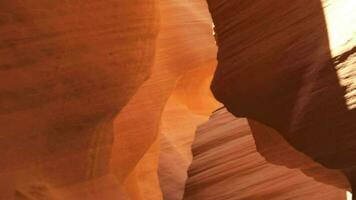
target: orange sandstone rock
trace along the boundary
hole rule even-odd
[[[205,2],[200,0],[190,1],[169,1],[163,0],[159,2],[160,24],[160,30],[156,44],[156,50],[155,63],[152,69],[152,75],[139,89],[122,111],[120,112],[115,120],[115,133],[111,161],[111,167],[120,182],[126,183],[126,187],[132,191],[136,188],[135,193],[141,193],[143,196],[137,199],[160,199],[161,192],[159,186],[156,184],[158,179],[157,175],[158,163],[156,158],[159,156],[159,146],[152,150],[152,144],[155,143],[160,132],[159,128],[162,121],[162,113],[168,100],[172,94],[176,87],[178,80],[187,73],[202,68],[210,69],[206,72],[193,74],[198,80],[203,80],[205,91],[208,91],[209,82],[204,80],[210,80],[215,67],[216,47],[211,29],[211,19]],[[205,110],[190,104],[196,110],[203,110],[202,112],[209,113]],[[172,184],[169,182],[161,182],[161,185],[167,185]],[[183,183],[179,183],[180,192],[182,192]],[[181,94],[180,101],[186,101]],[[203,92],[197,96],[207,95]],[[191,81],[190,78],[187,78],[187,83]],[[128,177],[131,174],[137,177]],[[190,85],[193,87],[200,84]],[[125,181],[129,178],[132,181]],[[182,103],[187,105],[191,103]],[[142,177],[140,174],[146,174]],[[193,130],[190,134],[194,134]],[[154,180],[153,182],[147,180]],[[163,191],[164,195],[167,193]]]
[[[112,126],[114,117],[128,101],[137,89],[148,77],[154,60],[155,40],[158,30],[156,1],[124,1],[120,0],[98,1],[87,0],[79,1],[61,1],[27,0],[21,1],[5,0],[0,2],[0,122],[1,129],[0,144],[0,199],[10,200],[15,199],[79,199],[111,199],[124,198],[115,177],[111,173],[109,163],[112,152],[113,134]]]

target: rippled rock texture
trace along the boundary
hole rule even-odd
[[[252,200],[267,199],[280,200],[291,199],[300,200],[313,199],[327,200],[346,199],[345,190],[319,182],[305,175],[299,169],[290,169],[285,167],[272,164],[265,160],[257,151],[252,132],[247,120],[243,118],[236,118],[225,109],[220,109],[213,114],[208,121],[198,127],[192,149],[194,158],[189,170],[189,176],[186,187],[184,198],[186,200],[195,200],[199,199],[210,200],[216,200],[220,199],[227,200]],[[274,153],[283,155],[283,148],[278,152],[272,147],[265,147],[266,150],[271,149]]]
[[[356,30],[355,1],[343,0],[307,0],[285,1],[281,0],[265,1],[229,1],[208,0],[209,8],[213,18],[219,48],[218,53],[218,67],[212,85],[212,89],[217,99],[223,103],[234,115],[246,117],[262,123],[277,130],[292,146],[329,168],[336,169],[351,169],[355,167],[356,137],[355,85],[356,67],[355,63]]]

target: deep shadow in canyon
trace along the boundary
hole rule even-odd
[[[229,111],[237,116],[250,118],[263,123],[277,130],[293,147],[309,156],[316,161],[331,169],[350,170],[355,167],[356,134],[355,109],[346,104],[346,87],[339,85],[341,81],[337,73],[339,60],[345,60],[352,55],[354,50],[349,50],[338,57],[332,57],[329,45],[328,31],[322,5],[320,0],[300,0],[289,2],[280,0],[268,1],[251,1],[247,2],[239,1],[222,2],[209,0],[209,7],[213,17],[219,45],[218,60],[218,67],[212,85],[212,89],[217,99],[225,104]],[[280,158],[264,154],[267,160],[280,164]],[[256,143],[263,153],[263,140],[259,140],[259,135],[255,135]],[[282,164],[289,166],[288,162]]]

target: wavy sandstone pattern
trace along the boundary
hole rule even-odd
[[[195,161],[191,167],[184,199],[213,200],[274,198],[279,199],[321,199],[344,198],[344,189],[349,187],[340,171],[328,170],[305,155],[309,156],[330,168],[344,169],[352,183],[356,180],[351,168],[356,164],[353,159],[355,150],[355,25],[353,15],[355,0],[274,0],[270,1],[208,0],[209,8],[204,0],[79,0],[0,0],[0,200],[161,200],[182,200],[189,165],[192,159],[190,150],[196,126],[206,120],[213,110],[221,106],[213,97],[209,89],[216,64],[216,44],[212,35],[211,15],[215,24],[219,49],[217,70],[214,77],[212,88],[215,95],[233,114],[246,116],[264,124],[250,120],[252,135],[246,120],[234,118],[224,110],[217,111],[208,123],[199,128],[194,147]],[[281,165],[298,169],[288,169],[270,163]],[[300,151],[296,151],[283,138]],[[334,36],[342,36],[334,40],[330,40]],[[253,137],[258,145],[255,149]],[[273,127],[277,132],[262,124]],[[291,192],[290,187],[298,188]],[[324,183],[335,185],[338,189]],[[259,154],[270,162],[266,162]]]
[[[226,1],[208,0],[209,6],[215,25],[218,43],[218,67],[212,85],[213,94],[235,115],[253,119],[277,130],[292,146],[328,168],[348,171],[355,167],[356,137],[355,84],[356,67],[355,63],[356,30],[355,1],[343,0],[307,0],[285,1],[281,0],[265,1]],[[353,173],[346,172],[351,182],[355,182]],[[348,185],[344,183],[335,183],[340,187]]]
[[[316,181],[305,175],[298,169],[289,169],[285,167],[272,164],[267,161],[257,152],[252,132],[246,119],[242,118],[236,118],[225,109],[221,109],[213,113],[208,122],[199,126],[196,132],[196,137],[192,147],[194,159],[189,171],[189,176],[185,191],[185,200],[195,200],[199,199],[210,200],[224,199],[225,200],[258,200],[263,199],[284,200],[288,199],[299,200],[305,200],[309,199],[318,200],[327,200],[346,199],[345,191]]]

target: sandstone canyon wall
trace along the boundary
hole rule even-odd
[[[352,181],[352,175],[355,126],[355,45],[353,19],[345,17],[345,23],[337,23],[338,11],[353,13],[355,7],[343,5],[354,0],[311,0],[235,1],[201,0],[112,0],[103,1],[85,0],[52,1],[40,0],[1,0],[0,8],[0,200],[178,200],[183,198],[195,200],[240,199],[344,199],[345,189],[349,187],[342,172],[327,169],[310,158],[314,159],[330,168],[348,168],[345,172]],[[245,119],[236,119],[224,110],[216,111],[207,124],[199,127],[193,149],[194,161],[189,170],[190,176],[186,185],[187,171],[192,159],[190,150],[196,127],[208,119],[212,111],[221,106],[214,98],[209,88],[217,64],[212,89],[215,95],[234,115],[250,117],[249,125]],[[218,64],[216,60],[217,47],[213,37],[211,15],[214,21],[218,48]],[[336,40],[330,40],[330,35],[343,36]]]
[[[139,89],[130,101],[118,115],[114,122],[115,132],[115,142],[113,146],[113,154],[111,160],[111,165],[118,178],[125,186],[130,192],[131,198],[136,199],[158,200],[167,195],[179,196],[183,191],[185,179],[183,172],[178,185],[174,185],[173,181],[161,182],[164,186],[162,195],[160,188],[157,172],[159,168],[162,175],[170,163],[159,165],[160,139],[164,139],[166,135],[180,133],[173,131],[169,133],[163,129],[163,135],[159,139],[161,124],[165,123],[162,117],[162,113],[168,100],[172,95],[173,91],[176,91],[174,97],[177,101],[177,107],[181,106],[188,107],[188,111],[193,115],[188,129],[181,127],[181,134],[190,137],[194,134],[194,120],[194,112],[199,114],[206,115],[216,108],[215,100],[199,108],[195,102],[199,101],[199,96],[212,99],[212,94],[198,91],[209,91],[209,85],[216,66],[216,47],[211,28],[211,20],[206,3],[200,0],[190,1],[171,1],[161,0],[158,5],[160,20],[160,31],[157,39],[155,60],[151,76]],[[192,95],[185,99],[183,90],[194,90],[196,95]],[[194,85],[190,84],[189,75],[200,81]],[[184,164],[180,170],[186,171],[188,164]],[[180,122],[170,125],[171,127],[178,126]],[[141,197],[136,196],[141,193]],[[182,76],[184,80],[180,81]]]
[[[205,67],[201,67],[195,70],[190,71],[180,78],[174,91],[170,97],[163,111],[161,120],[160,137],[161,146],[160,151],[160,159],[158,173],[164,200],[179,200],[183,199],[183,195],[187,174],[188,168],[192,160],[191,149],[191,145],[194,138],[196,127],[203,122],[207,121],[208,117],[212,111],[221,106],[213,97],[209,89],[212,76],[215,69],[214,65]]]
[[[215,68],[216,46],[211,32],[211,21],[206,2],[198,0],[192,1],[160,1],[156,0],[134,1],[114,0],[99,2],[89,0],[79,1],[41,1],[27,0],[23,1],[0,1],[1,89],[1,111],[0,122],[2,129],[0,154],[2,158],[0,162],[0,199],[114,199],[157,200],[162,198],[157,173],[159,166],[160,144],[160,123],[165,124],[163,130],[165,136],[170,137],[177,136],[180,131],[172,129],[180,123],[164,122],[177,113],[169,114],[169,106],[165,109],[166,102],[170,98],[175,107],[180,108],[186,121],[187,141],[178,146],[188,159],[180,171],[186,171],[190,158],[190,145],[195,127],[219,104],[213,100],[207,102],[201,99],[213,99],[208,87]],[[171,184],[171,179],[163,184],[177,192],[163,192],[164,195],[182,196],[186,176],[183,172],[178,185]],[[160,165],[162,174],[168,172],[164,160]],[[187,73],[192,75],[201,82],[192,81]],[[176,145],[169,144],[167,148],[176,150]],[[172,155],[165,155],[162,160],[172,159]],[[187,78],[180,80],[180,86],[175,86],[182,76]],[[188,95],[187,91],[196,92],[196,95]],[[166,111],[165,118],[161,119],[162,111]],[[175,95],[169,98],[175,89]],[[194,82],[194,88],[189,85]]]
[[[192,149],[194,158],[189,170],[189,176],[185,190],[184,200],[195,200],[199,199],[210,200],[260,200],[264,199],[283,200],[289,199],[302,200],[312,199],[315,200],[339,200],[346,199],[346,195],[345,190],[319,182],[305,175],[298,169],[292,169],[282,166],[272,164],[265,160],[257,151],[251,129],[246,119],[242,118],[236,118],[225,109],[219,109],[210,117],[209,121],[203,124],[198,127]],[[273,153],[284,155],[283,149],[276,150],[272,148]]]
[[[124,197],[113,173],[111,173],[109,164],[114,136],[112,127],[114,118],[148,76],[153,65],[156,39],[158,31],[157,2],[153,0],[125,1],[118,0],[100,1],[85,0],[81,1],[63,1],[27,0],[23,1],[3,0],[0,4],[0,122],[1,129],[0,144],[0,199],[9,200],[18,199],[120,199]]]
[[[307,0],[285,1],[281,0],[265,1],[226,1],[208,0],[209,8],[213,18],[217,35],[218,51],[218,67],[212,85],[212,89],[216,98],[220,101],[235,115],[249,118],[275,129],[295,148],[320,163],[329,168],[345,171],[351,181],[354,182],[353,168],[355,167],[356,138],[355,81],[356,69],[355,60],[356,32],[355,1],[341,0]],[[336,186],[347,188],[347,184],[336,181]],[[255,137],[258,144],[260,137]]]

